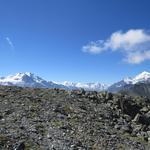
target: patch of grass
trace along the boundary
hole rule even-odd
[[[54,120],[50,122],[52,126],[57,127],[62,127],[64,124],[64,122],[60,120]]]
[[[73,112],[73,110],[71,106],[67,105],[64,106],[64,111],[69,114]]]
[[[25,144],[25,150],[42,150],[44,149],[40,148],[40,146],[31,141],[26,141]]]
[[[119,143],[117,146],[117,150],[126,150],[126,146],[122,144]]]
[[[140,143],[144,146],[146,147],[144,148],[149,148],[146,150],[149,150],[150,149],[150,145],[149,144],[145,139],[144,137],[140,136],[136,137],[138,136],[131,136],[130,134],[126,133],[122,135],[121,134],[121,138],[126,139],[128,139],[132,141]]]
[[[7,145],[7,144],[10,140],[8,137],[2,134],[0,134],[0,147],[3,146]]]
[[[69,118],[69,122],[73,125],[77,123],[79,123],[79,119],[81,119],[77,116],[73,116]]]
[[[37,124],[35,127],[38,132],[42,134],[44,134],[46,131],[45,127],[41,124]]]

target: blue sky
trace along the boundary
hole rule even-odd
[[[0,76],[4,76],[9,74],[13,74],[17,72],[32,72],[48,80],[63,81],[67,80],[77,82],[96,82],[96,81],[109,84],[128,76],[133,76],[143,71],[150,71],[150,55],[149,51],[150,26],[150,0],[83,0],[0,0]]]

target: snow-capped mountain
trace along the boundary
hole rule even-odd
[[[61,83],[49,81],[47,81],[38,76],[34,75],[33,73],[27,72],[25,73],[18,73],[14,75],[12,75],[5,77],[1,77],[0,80],[0,85],[15,86],[26,87],[30,87],[47,88],[61,88],[69,90],[76,89],[80,89],[82,88],[86,90],[93,91],[101,91],[106,90],[107,86],[103,84],[97,83],[85,83],[87,84],[79,83],[68,82],[66,81]]]
[[[132,86],[139,83],[150,83],[150,73],[145,71],[141,73],[132,78],[130,77],[129,79],[129,77],[122,80],[116,83],[115,83],[108,88],[108,91],[112,92],[116,92],[121,90],[124,89],[125,86],[127,89],[127,86],[131,86],[132,84]]]
[[[89,91],[103,91],[107,89],[109,87],[105,84],[102,84],[97,82],[95,83],[81,83],[79,82],[77,83],[65,81],[65,82],[58,83],[68,87],[70,89],[81,89],[82,88]]]
[[[139,83],[143,82],[142,83],[146,82],[150,82],[150,73],[145,71],[139,74],[133,78],[128,78],[123,80],[127,83],[134,84],[141,82]]]
[[[25,72],[27,73],[18,73],[14,75],[12,75],[5,77],[1,77],[0,80],[0,85],[16,86],[27,87],[37,87],[41,88],[39,87],[44,88],[61,88],[62,86],[63,85],[59,85],[52,82],[48,82],[45,80],[29,72]]]

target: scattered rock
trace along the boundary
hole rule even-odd
[[[14,149],[16,150],[25,150],[25,146],[24,142],[23,142],[19,144],[17,148]]]
[[[125,126],[124,124],[121,128],[121,129],[123,132],[132,133],[132,129],[127,123]]]
[[[140,119],[141,116],[138,112],[132,121],[138,123]]]

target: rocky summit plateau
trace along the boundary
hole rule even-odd
[[[118,93],[113,94],[108,92],[102,92],[79,90],[67,90],[54,88],[54,89],[8,86],[0,86],[0,149],[3,150],[150,150],[150,100],[146,97],[134,96]]]

